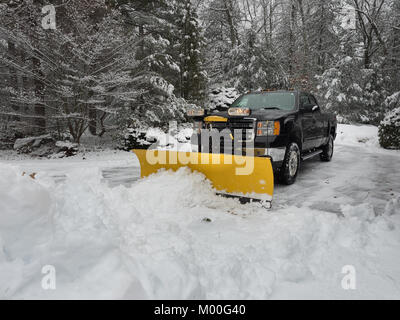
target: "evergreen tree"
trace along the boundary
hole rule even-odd
[[[197,14],[190,1],[186,1],[183,5],[181,13],[181,22],[179,23],[180,35],[180,51],[179,55],[180,59],[181,72],[180,76],[181,82],[181,96],[189,101],[196,103],[203,103],[206,95],[207,74],[203,66],[203,48],[204,42]]]

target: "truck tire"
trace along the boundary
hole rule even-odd
[[[324,147],[323,145],[322,151],[323,151],[320,155],[320,157],[321,161],[328,162],[332,159],[334,151],[334,139],[332,135],[330,135],[328,142]]]
[[[280,179],[282,183],[287,185],[291,185],[295,183],[300,166],[301,155],[299,146],[293,142],[288,146],[286,154],[280,172]]]

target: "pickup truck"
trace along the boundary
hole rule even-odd
[[[309,93],[293,90],[283,90],[273,91],[268,90],[257,92],[250,92],[239,97],[231,106],[230,110],[210,112],[203,110],[188,114],[194,121],[195,130],[192,139],[193,148],[199,152],[213,152],[238,154],[238,143],[233,146],[232,141],[227,147],[225,138],[220,140],[217,148],[204,138],[204,131],[214,131],[221,132],[229,129],[231,139],[239,143],[239,153],[243,155],[249,154],[260,157],[270,157],[274,171],[282,183],[289,185],[296,181],[301,162],[319,155],[322,161],[330,161],[333,155],[335,138],[337,133],[337,123],[335,114],[323,112],[315,96]]]

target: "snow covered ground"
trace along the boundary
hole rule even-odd
[[[139,181],[139,163],[133,154],[116,151],[80,155],[70,159],[48,160],[34,160],[3,154],[0,163],[0,298],[57,299],[61,298],[128,299],[287,299],[400,299],[400,152],[384,150],[378,147],[376,127],[340,125],[334,159],[328,164],[315,159],[304,163],[296,184],[291,187],[277,185],[273,210],[267,211],[254,204],[241,205],[235,200],[216,197],[210,185],[202,176],[183,169],[176,173],[164,172]],[[42,268],[48,264],[56,269],[56,290],[42,289]],[[355,271],[355,290],[343,290],[344,266],[353,266]],[[36,172],[34,181],[27,175]]]

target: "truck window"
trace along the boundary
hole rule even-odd
[[[316,99],[313,95],[309,95],[309,98],[312,105],[314,105],[318,106],[318,103]]]
[[[266,92],[268,93],[251,94],[245,95],[237,99],[232,105],[232,107],[250,108],[252,110],[270,109],[291,110],[295,109],[295,94],[291,92]]]
[[[302,107],[310,104],[310,101],[308,95],[302,94],[300,96],[300,107]]]

